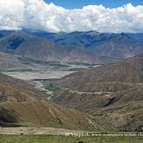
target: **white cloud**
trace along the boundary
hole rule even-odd
[[[105,8],[105,7],[101,5],[97,6],[98,5],[92,5],[86,6],[81,9],[75,9],[69,10],[62,7],[57,6],[52,3],[48,4],[46,3],[42,0],[0,0],[0,29],[19,29],[24,28],[36,30],[40,30],[56,32],[62,31],[67,32],[76,31],[80,31],[95,30],[101,32],[143,32],[143,5],[137,6],[136,7],[131,4],[124,5],[123,7],[114,8],[110,9],[111,8]]]

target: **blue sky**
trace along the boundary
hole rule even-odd
[[[48,3],[52,2],[57,5],[61,6],[65,8],[71,9],[76,8],[82,8],[83,6],[90,5],[97,5],[101,4],[106,7],[110,7],[110,8],[122,6],[128,3],[132,3],[134,6],[139,5],[143,5],[143,0],[46,0],[44,1]]]

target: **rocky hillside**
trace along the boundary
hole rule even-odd
[[[74,73],[60,80],[60,83],[68,87],[72,88],[77,89],[83,86],[85,87],[82,89],[86,88],[86,84],[87,85],[99,82],[118,82],[137,83],[142,83],[143,81],[143,55],[139,55],[132,58],[127,59],[127,60],[116,63],[98,67],[94,69],[86,70],[84,70],[80,72]]]
[[[106,125],[111,126],[113,130],[132,131],[142,131],[143,119],[143,72],[142,68],[143,64],[143,55],[139,55],[124,61],[115,64],[111,64],[93,69],[88,70],[84,70],[67,76],[56,82],[61,89],[61,91],[57,91],[51,99],[57,103],[71,107],[90,114],[101,119]]]
[[[23,81],[6,76],[2,74],[0,74],[0,125],[3,126],[38,126],[43,127],[41,126],[54,127],[72,129],[93,130],[97,130],[102,128],[103,127],[99,124],[97,122],[94,118],[88,115],[72,109],[68,109],[55,104],[51,102],[46,101],[44,97],[41,92],[35,89],[30,85]]]

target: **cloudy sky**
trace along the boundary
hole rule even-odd
[[[143,32],[143,4],[141,4],[141,0],[112,0],[99,0],[97,3],[97,0],[40,0],[0,0],[0,30],[18,30],[23,28],[25,29],[38,30],[54,32],[58,32],[62,31],[64,32],[79,31],[84,31],[95,30],[101,32],[113,32],[117,33],[122,32]],[[69,3],[68,1],[73,1]]]

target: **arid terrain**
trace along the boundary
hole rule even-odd
[[[60,1],[56,0],[0,0],[0,143],[143,143],[143,5],[141,1],[131,0],[120,1],[106,0],[95,1],[91,0],[73,0],[69,1],[65,0]]]
[[[0,125],[4,127],[28,127],[27,129],[31,127],[49,127],[76,130],[105,131],[136,131],[141,132],[143,129],[142,122],[143,124],[142,99],[143,87],[142,83],[143,79],[142,67],[143,63],[143,58],[142,54],[126,59],[128,54],[134,54],[141,51],[142,42],[134,39],[132,43],[132,38],[130,38],[125,34],[105,35],[106,39],[102,41],[99,45],[94,45],[90,50],[95,47],[95,51],[100,48],[104,48],[104,44],[109,43],[109,46],[112,42],[112,53],[107,57],[103,56],[104,53],[97,52],[102,55],[95,56],[88,49],[84,49],[88,47],[81,48],[73,47],[73,50],[64,39],[65,45],[56,42],[47,40],[47,38],[40,37],[33,33],[26,33],[22,31],[18,32],[13,32],[5,36],[0,39],[1,49],[0,68],[1,72],[0,77]],[[122,55],[119,57],[115,58],[119,47],[119,40],[130,46],[130,44],[136,48],[132,51],[128,50],[122,44],[122,48],[126,51],[126,56]],[[96,37],[100,36],[99,42],[102,35],[98,33],[94,33]],[[82,34],[89,35],[89,33],[77,33],[80,38]],[[35,50],[40,46],[41,47],[39,51]],[[53,60],[53,54],[57,58]],[[33,46],[34,45],[35,51],[33,54]]]
[[[132,58],[114,64],[110,64],[105,66],[101,66],[94,69],[88,69],[77,72],[62,78],[62,79],[55,81],[54,85],[60,88],[55,93],[50,99],[59,104],[70,107],[74,108],[100,118],[100,121],[105,122],[106,128],[109,128],[109,130],[133,131],[142,131],[143,112],[142,108],[143,92],[143,86],[142,82],[143,78],[143,73],[142,69],[143,63],[143,55],[139,55]]]

